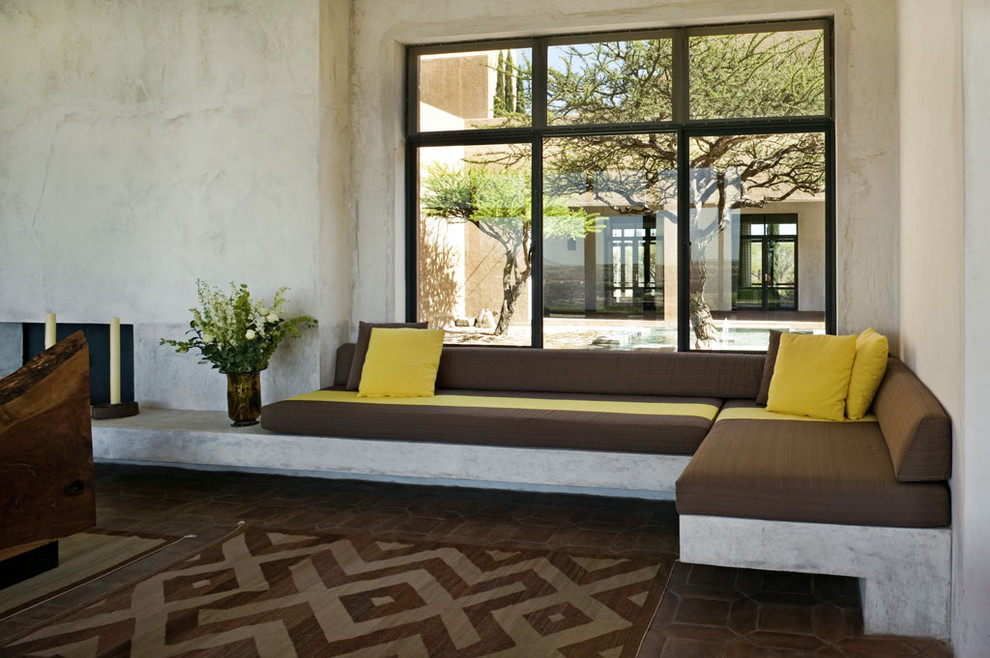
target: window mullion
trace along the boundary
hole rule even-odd
[[[677,152],[677,238],[678,242],[677,259],[677,297],[678,301],[677,312],[677,343],[679,352],[690,351],[689,331],[690,327],[690,269],[691,265],[690,220],[690,165],[688,136],[683,128],[678,131]]]
[[[672,36],[672,118],[674,123],[683,124],[689,120],[689,62],[688,39],[686,30],[681,29],[676,31]]]
[[[672,120],[679,125],[677,147],[677,238],[678,242],[677,257],[677,348],[679,352],[690,351],[690,268],[691,264],[690,241],[690,164],[688,138],[683,127],[690,118],[689,103],[689,62],[688,39],[686,30],[680,29],[675,32],[672,37]]]
[[[543,283],[543,140],[535,137],[531,143],[531,164],[532,168],[531,183],[531,261],[532,265],[529,286],[531,314],[531,346],[535,348],[543,348],[543,312],[544,306]]]
[[[419,226],[418,200],[419,172],[418,148],[407,139],[406,147],[405,168],[405,209],[407,220],[405,224],[405,274],[407,282],[405,300],[405,318],[407,322],[414,322],[418,320],[418,273],[417,250]]]
[[[547,69],[548,65],[547,58],[547,39],[535,39],[532,46],[532,76],[531,87],[532,91],[531,108],[531,120],[533,129],[537,131],[547,128]]]

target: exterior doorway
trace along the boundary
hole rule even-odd
[[[797,311],[798,271],[798,214],[748,214],[742,216],[739,243],[738,268],[733,309],[750,309],[767,311],[782,310]]]
[[[658,271],[662,272],[662,267],[658,268],[657,257],[658,253],[656,219],[655,213],[639,216],[618,216],[610,217],[604,232],[605,242],[605,256],[604,297],[606,301],[606,311],[621,312],[641,312],[648,315],[655,315],[658,308],[662,308],[662,281],[658,282]]]

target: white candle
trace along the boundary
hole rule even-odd
[[[55,313],[48,312],[46,316],[45,327],[45,335],[44,344],[46,350],[56,344],[56,317]]]
[[[118,317],[114,317],[111,321],[110,326],[110,404],[118,404],[121,402],[120,369],[120,321]]]

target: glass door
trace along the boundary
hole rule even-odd
[[[735,304],[735,309],[784,310],[797,310],[797,215],[782,215],[744,215],[741,220],[739,264]]]

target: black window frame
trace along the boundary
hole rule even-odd
[[[733,134],[756,135],[814,132],[825,135],[825,332],[836,334],[836,287],[835,156],[833,22],[831,17],[601,32],[591,32],[406,46],[405,185],[406,241],[405,247],[406,321],[417,320],[417,246],[418,150],[423,147],[530,143],[532,162],[532,268],[529,290],[531,305],[531,348],[543,349],[543,259],[542,204],[537,202],[543,191],[543,144],[546,138],[640,133],[644,132],[676,134],[678,182],[677,223],[678,257],[677,268],[678,319],[678,352],[700,351],[717,352],[721,350],[692,350],[690,331],[690,222],[680,220],[690,216],[690,196],[687,192],[690,172],[689,143],[692,137]],[[823,30],[825,101],[823,115],[721,119],[692,119],[688,116],[690,95],[688,61],[688,40],[696,36],[813,29]],[[673,70],[671,121],[598,124],[548,125],[546,94],[547,47],[552,45],[649,38],[672,38]],[[530,47],[532,55],[531,125],[446,131],[419,131],[418,64],[420,55]]]

